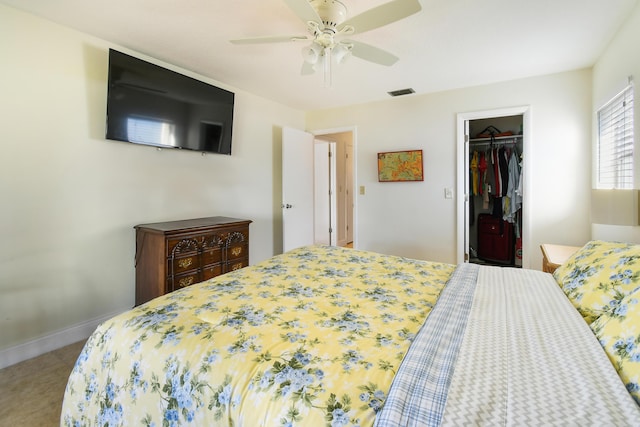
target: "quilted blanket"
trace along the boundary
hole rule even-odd
[[[166,295],[103,323],[88,340],[68,380],[61,416],[61,426],[173,426],[177,425],[280,426],[371,426],[384,403],[393,378],[407,350],[430,312],[455,266],[334,247],[315,246],[298,249],[257,264]]]
[[[448,296],[449,284],[417,337],[400,369],[377,421],[379,426],[458,426],[463,425],[504,426],[542,425],[573,426],[599,425],[624,426],[640,425],[640,409],[627,391],[598,341],[587,324],[565,296],[551,275],[540,271],[482,266],[460,265],[459,269],[471,270],[464,273],[457,270],[456,292]],[[445,334],[447,345],[429,346],[430,341]],[[473,301],[469,307],[469,292],[473,292]],[[476,273],[477,280],[468,279]]]

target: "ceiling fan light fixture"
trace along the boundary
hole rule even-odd
[[[333,58],[337,64],[343,64],[351,55],[351,51],[352,45],[347,45],[343,43],[338,43],[333,49]]]
[[[304,61],[308,63],[313,65],[317,64],[319,59],[323,52],[323,48],[318,43],[314,42],[307,46],[303,47],[302,54]]]

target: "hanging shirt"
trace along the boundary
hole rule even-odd
[[[522,156],[520,156],[520,162],[519,164],[520,168],[520,172],[518,184],[518,187],[516,191],[518,195],[522,198],[523,196],[523,167]]]
[[[485,153],[485,158],[487,163],[487,167],[485,175],[485,193],[491,196],[494,195],[495,187],[495,176],[492,159],[492,151],[488,149]]]
[[[506,149],[502,146],[498,151],[498,156],[500,173],[501,177],[501,184],[502,196],[506,196],[508,187],[509,176],[508,165],[508,159]]]
[[[504,218],[507,221],[512,223],[515,222],[517,211],[521,208],[522,202],[522,197],[518,192],[520,176],[520,169],[516,151],[513,150],[509,159],[508,168],[508,177],[509,175],[507,190],[507,196],[510,200],[509,205],[503,210]]]
[[[477,151],[474,151],[470,163],[470,167],[472,175],[471,190],[471,194],[474,196],[478,195],[478,153]]]
[[[496,197],[502,197],[501,190],[502,186],[502,182],[499,165],[498,153],[498,149],[494,148],[491,152],[492,156],[492,163],[494,171],[495,183],[495,187],[492,194]]]
[[[486,177],[487,164],[485,154],[483,151],[480,155],[478,164],[479,176],[478,190],[478,194],[483,195],[485,191]]]

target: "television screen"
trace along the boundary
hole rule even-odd
[[[106,139],[121,141],[166,148],[176,148],[231,155],[234,100],[234,93],[114,50],[110,48],[109,58]]]

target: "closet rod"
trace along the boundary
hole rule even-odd
[[[514,135],[498,136],[492,139],[495,141],[507,140],[522,139],[524,135],[520,134],[512,134]],[[491,141],[491,137],[484,137],[480,138],[470,138],[470,142],[478,142]]]
[[[470,147],[482,146],[487,145],[492,145],[490,144],[496,145],[517,144],[518,142],[515,138],[511,140],[506,140],[492,141],[494,142],[488,141],[484,141],[478,142],[470,141],[469,144]]]

